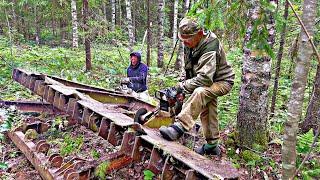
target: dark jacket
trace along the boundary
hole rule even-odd
[[[225,53],[223,49],[222,45],[214,33],[209,33],[205,35],[196,47],[192,49],[185,47],[185,62],[186,80],[183,84],[183,88],[186,92],[191,93],[198,87],[203,87],[201,86],[209,87],[215,82],[222,81],[226,81],[232,85],[234,81],[235,75],[232,68],[226,59]]]
[[[148,66],[139,61],[137,65],[136,66],[132,66],[132,63],[127,69],[127,76],[129,77],[130,81],[129,85],[127,86],[136,92],[142,92],[146,90],[147,90],[147,82]]]

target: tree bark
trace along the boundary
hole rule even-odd
[[[178,43],[179,47],[177,53],[177,57],[175,63],[174,69],[176,70],[180,70],[184,65],[184,45],[181,41],[179,42]],[[183,18],[187,13],[189,9],[190,5],[190,0],[185,0],[183,6],[183,12],[179,13],[180,18]],[[184,73],[182,72],[181,72],[179,73]]]
[[[163,56],[164,48],[163,44],[164,42],[164,0],[158,0],[158,54],[157,63],[157,67],[162,68],[164,63],[163,64],[163,60],[164,54]]]
[[[35,39],[36,44],[39,45],[40,43],[40,25],[38,11],[36,3],[34,6],[35,23],[36,28]]]
[[[320,112],[320,66],[318,65],[316,74],[314,82],[314,86],[312,95],[307,109],[306,116],[303,122],[300,124],[301,132],[304,133],[308,132],[312,127],[313,130],[315,135],[319,125],[319,120],[320,120],[318,115]]]
[[[268,91],[271,75],[270,71],[271,69],[271,59],[263,49],[259,49],[259,47],[252,49],[248,48],[248,43],[252,37],[254,23],[258,20],[261,10],[261,6],[258,0],[249,1],[250,6],[249,11],[248,18],[247,30],[244,41],[244,52],[242,72],[242,82],[240,92],[240,97],[239,108],[237,116],[237,130],[239,133],[239,139],[242,146],[252,148],[253,144],[257,144],[266,147],[267,143],[267,125],[268,107],[267,109],[268,101]],[[264,22],[268,28],[268,38],[265,44],[269,44],[272,47],[274,43],[275,33],[274,20],[271,12],[269,12],[270,19],[266,22]],[[269,1],[270,4],[275,2],[273,1]]]
[[[72,47],[74,48],[78,48],[78,24],[77,13],[76,2],[75,0],[71,0],[71,7],[72,23]]]
[[[281,35],[279,49],[277,57],[277,60],[275,76],[274,85],[272,99],[270,110],[270,117],[273,117],[275,108],[275,105],[278,88],[278,82],[280,74],[281,66],[281,62],[283,54],[283,50],[285,42],[286,32],[286,27],[287,23],[286,22],[288,18],[288,9],[289,5],[287,1],[285,1],[285,6],[283,18],[284,18],[283,28],[281,32]]]
[[[131,8],[131,4],[130,0],[125,0],[126,2],[126,8],[127,24],[128,29],[129,41],[129,48],[130,52],[132,52],[135,40],[134,34],[133,32],[132,19]]]
[[[284,139],[282,149],[282,176],[284,180],[292,178],[294,176],[296,164],[296,139],[298,128],[298,123],[301,116],[305,90],[310,64],[310,59],[313,52],[311,45],[305,32],[301,29],[299,44],[299,48],[298,55],[296,61],[295,73],[292,84],[290,98],[288,104],[288,118],[285,125]],[[305,0],[303,6],[303,13],[302,20],[307,30],[311,37],[312,37],[314,33],[313,29],[317,11],[317,0]]]
[[[112,19],[111,30],[114,31],[115,30],[116,20],[116,1],[115,0],[111,0],[112,14]]]
[[[151,58],[150,60],[151,52],[151,42],[152,38],[151,27],[150,28],[151,24],[150,9],[150,2],[149,0],[145,0],[147,1],[146,5],[147,3],[147,31],[148,29],[147,34],[147,66],[151,66]]]
[[[118,25],[121,26],[122,24],[121,20],[122,18],[122,13],[121,0],[118,0],[118,2],[117,6],[119,14],[118,17]]]
[[[176,42],[177,36],[177,28],[178,16],[179,0],[174,0],[174,4],[173,11],[174,9],[173,18],[173,29],[172,27],[173,31],[173,47],[174,47]]]
[[[87,23],[88,19],[88,8],[89,10],[88,0],[83,0],[83,15],[84,13],[83,20],[85,36],[85,44],[86,60],[86,71],[90,71],[92,69],[91,58],[91,57],[90,40],[88,32],[89,28]]]

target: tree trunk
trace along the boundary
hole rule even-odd
[[[294,76],[291,89],[291,93],[288,104],[288,118],[285,125],[284,139],[282,149],[282,176],[284,180],[292,178],[295,172],[296,162],[296,139],[298,128],[298,123],[301,116],[304,97],[308,73],[310,65],[310,59],[313,52],[312,47],[305,32],[301,29],[299,44],[299,48],[298,55],[296,61],[295,73]],[[302,20],[307,30],[311,37],[312,37],[314,33],[313,29],[317,11],[317,0],[305,0],[303,6],[303,13]]]
[[[160,68],[162,68],[164,63],[163,64],[163,60],[164,54],[163,56],[164,48],[163,44],[164,42],[164,0],[158,0],[158,51],[157,66]]]
[[[177,28],[178,16],[179,0],[174,0],[174,4],[173,11],[174,9],[173,18],[173,29],[172,27],[173,31],[173,47],[174,47],[176,42],[177,36]]]
[[[131,4],[130,0],[125,0],[126,4],[126,8],[127,24],[128,29],[129,41],[129,48],[130,52],[132,52],[135,40],[134,34],[133,32],[132,19],[131,8]]]
[[[55,20],[53,10],[52,8],[51,13],[51,24],[52,34],[55,38],[56,35],[55,30]]]
[[[107,23],[107,10],[106,1],[102,1],[102,10],[104,19]]]
[[[149,0],[145,0],[148,2],[146,2],[147,6],[147,66],[151,66],[151,62],[150,58],[151,52],[151,42],[152,36],[151,31],[151,27],[149,26],[151,26],[150,22],[151,24],[150,9],[150,2]]]
[[[317,130],[319,125],[319,116],[316,115],[319,113],[320,113],[320,108],[319,110],[320,104],[320,67],[318,64],[316,76],[314,82],[314,86],[312,95],[308,106],[306,116],[304,121],[300,124],[301,132],[304,133],[308,132],[311,128],[312,128],[315,134]]]
[[[38,46],[40,43],[40,24],[39,19],[38,15],[39,17],[37,10],[38,12],[37,5],[34,5],[34,10],[35,20],[34,18],[35,22],[36,30],[35,37],[35,41]]]
[[[283,17],[284,19],[283,28],[281,32],[281,35],[279,49],[277,57],[277,61],[276,68],[274,84],[272,99],[270,110],[270,117],[273,117],[275,108],[275,105],[278,88],[278,82],[280,74],[281,64],[281,62],[283,54],[283,48],[285,43],[286,31],[286,22],[288,18],[288,6],[289,6],[287,1],[285,1],[285,8]]]
[[[64,45],[65,44],[66,34],[65,29],[66,23],[64,17],[61,17],[60,20],[60,32],[61,44]]]
[[[136,0],[134,0],[132,4],[132,9],[133,7],[134,11],[132,11],[132,15],[133,31],[133,35],[135,39],[134,38],[134,42],[137,42],[137,30],[136,23],[137,19],[136,18],[136,14],[138,11],[137,7],[138,8]]]
[[[259,1],[254,0],[249,2],[250,6],[248,18],[247,30],[244,41],[244,51],[242,74],[242,82],[240,92],[240,96],[239,109],[237,117],[237,130],[239,133],[239,139],[242,146],[252,148],[252,145],[257,144],[266,147],[267,143],[267,125],[268,107],[267,109],[268,101],[268,91],[271,75],[270,71],[271,69],[271,58],[265,54],[267,53],[258,47],[254,49],[249,49],[247,46],[252,37],[253,27],[255,23],[261,14],[261,6]],[[268,22],[264,22],[268,28],[268,40],[263,43],[273,46],[275,34],[274,20],[270,11],[269,19]],[[270,4],[275,2],[270,0]]]
[[[78,24],[77,13],[76,2],[75,0],[71,0],[71,7],[72,23],[72,47],[74,48],[78,48]]]
[[[179,46],[177,54],[177,56],[174,68],[176,70],[182,69],[180,68],[184,66],[184,44],[180,41],[178,44]],[[178,16],[182,17],[185,16],[188,11],[190,6],[190,2],[189,0],[185,0],[184,3],[183,12]]]
[[[83,15],[83,20],[85,36],[85,44],[86,60],[86,71],[90,71],[92,69],[91,60],[91,53],[90,44],[90,40],[88,32],[89,32],[89,28],[87,23],[88,19],[88,8],[89,10],[88,4],[88,0],[83,0]]]
[[[115,0],[111,0],[112,14],[112,21],[111,28],[113,32],[115,30],[116,20],[116,1]]]
[[[121,26],[122,24],[121,25],[122,21],[121,23],[122,15],[122,13],[121,0],[118,0],[118,5],[117,6],[119,14],[118,17],[118,25]]]

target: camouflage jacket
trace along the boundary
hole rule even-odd
[[[200,43],[196,47],[192,49],[185,47],[184,51],[185,57],[184,56],[185,64],[185,70],[186,80],[182,84],[183,89],[188,93],[192,93],[197,87],[201,87],[205,86],[207,87],[211,86],[214,82],[223,81],[233,84],[235,75],[232,68],[226,60],[226,56],[224,51],[222,45],[213,32],[209,32],[201,39]]]

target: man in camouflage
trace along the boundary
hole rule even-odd
[[[233,85],[235,76],[231,67],[226,60],[225,52],[221,43],[217,38],[215,34],[211,32],[205,33],[203,29],[199,25],[196,19],[190,17],[186,17],[179,23],[179,39],[185,44],[185,67],[186,79],[182,82],[180,82],[177,88],[188,94],[192,94],[190,96],[184,104],[180,113],[176,116],[175,123],[168,127],[162,126],[160,129],[160,133],[165,139],[173,141],[178,139],[185,132],[190,130],[195,125],[195,120],[200,115],[204,136],[206,139],[207,143],[195,150],[200,154],[207,154],[220,155],[220,149],[218,145],[219,141],[219,126],[217,118],[217,97],[227,94],[231,89]]]

